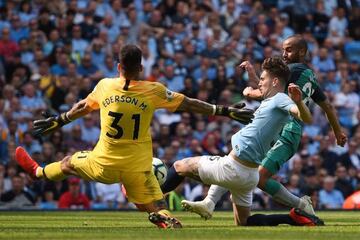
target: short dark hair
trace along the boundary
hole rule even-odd
[[[296,34],[294,35],[293,35],[289,37],[288,38],[288,39],[292,38],[295,39],[295,46],[298,50],[302,50],[306,53],[308,49],[307,43],[306,41],[301,34]]]
[[[277,77],[281,82],[283,86],[286,86],[287,83],[290,75],[290,71],[289,68],[285,62],[279,57],[272,57],[264,60],[264,61],[262,64],[262,69],[267,71],[272,77]]]
[[[131,44],[127,45],[126,45],[121,49],[119,58],[121,66],[124,70],[126,73],[133,74],[139,72],[141,68],[142,53],[141,49],[138,46]]]

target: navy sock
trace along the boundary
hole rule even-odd
[[[283,224],[296,225],[296,224],[289,215],[290,214],[272,214],[268,215],[260,214],[255,214],[247,218],[247,226],[276,226],[280,224]]]
[[[165,183],[161,186],[161,189],[163,193],[167,193],[173,190],[183,181],[184,177],[177,174],[176,170],[175,169],[173,165],[168,171],[167,176]]]

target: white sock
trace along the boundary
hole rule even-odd
[[[37,167],[35,175],[37,176],[35,177],[44,177],[43,174],[42,170],[43,172],[43,168],[41,167]]]
[[[227,189],[217,185],[211,185],[209,189],[207,197],[203,200],[205,201],[209,204],[211,204],[211,203],[208,202],[212,202],[213,207],[214,206],[216,205],[216,204],[221,198],[228,190]]]

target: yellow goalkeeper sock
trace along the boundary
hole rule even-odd
[[[158,213],[166,216],[171,217],[172,216],[170,211],[166,209],[161,209],[163,210],[159,210]]]
[[[66,178],[66,175],[62,172],[61,167],[61,163],[62,162],[58,161],[45,166],[44,168],[39,167],[36,172],[36,176],[40,178],[42,177],[46,178],[50,180],[56,181],[60,181]]]

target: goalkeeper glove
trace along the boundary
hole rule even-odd
[[[73,120],[70,120],[66,114],[67,113],[63,113],[59,115],[51,115],[49,112],[45,111],[47,112],[42,112],[42,116],[46,119],[35,120],[33,123],[33,135],[36,137],[42,135],[46,135],[55,131],[65,125],[71,122]]]
[[[245,108],[245,103],[237,103],[230,106],[216,105],[216,109],[215,114],[216,115],[226,116],[239,122],[243,124],[247,124],[251,122],[254,116],[253,114],[254,112],[253,110]]]

